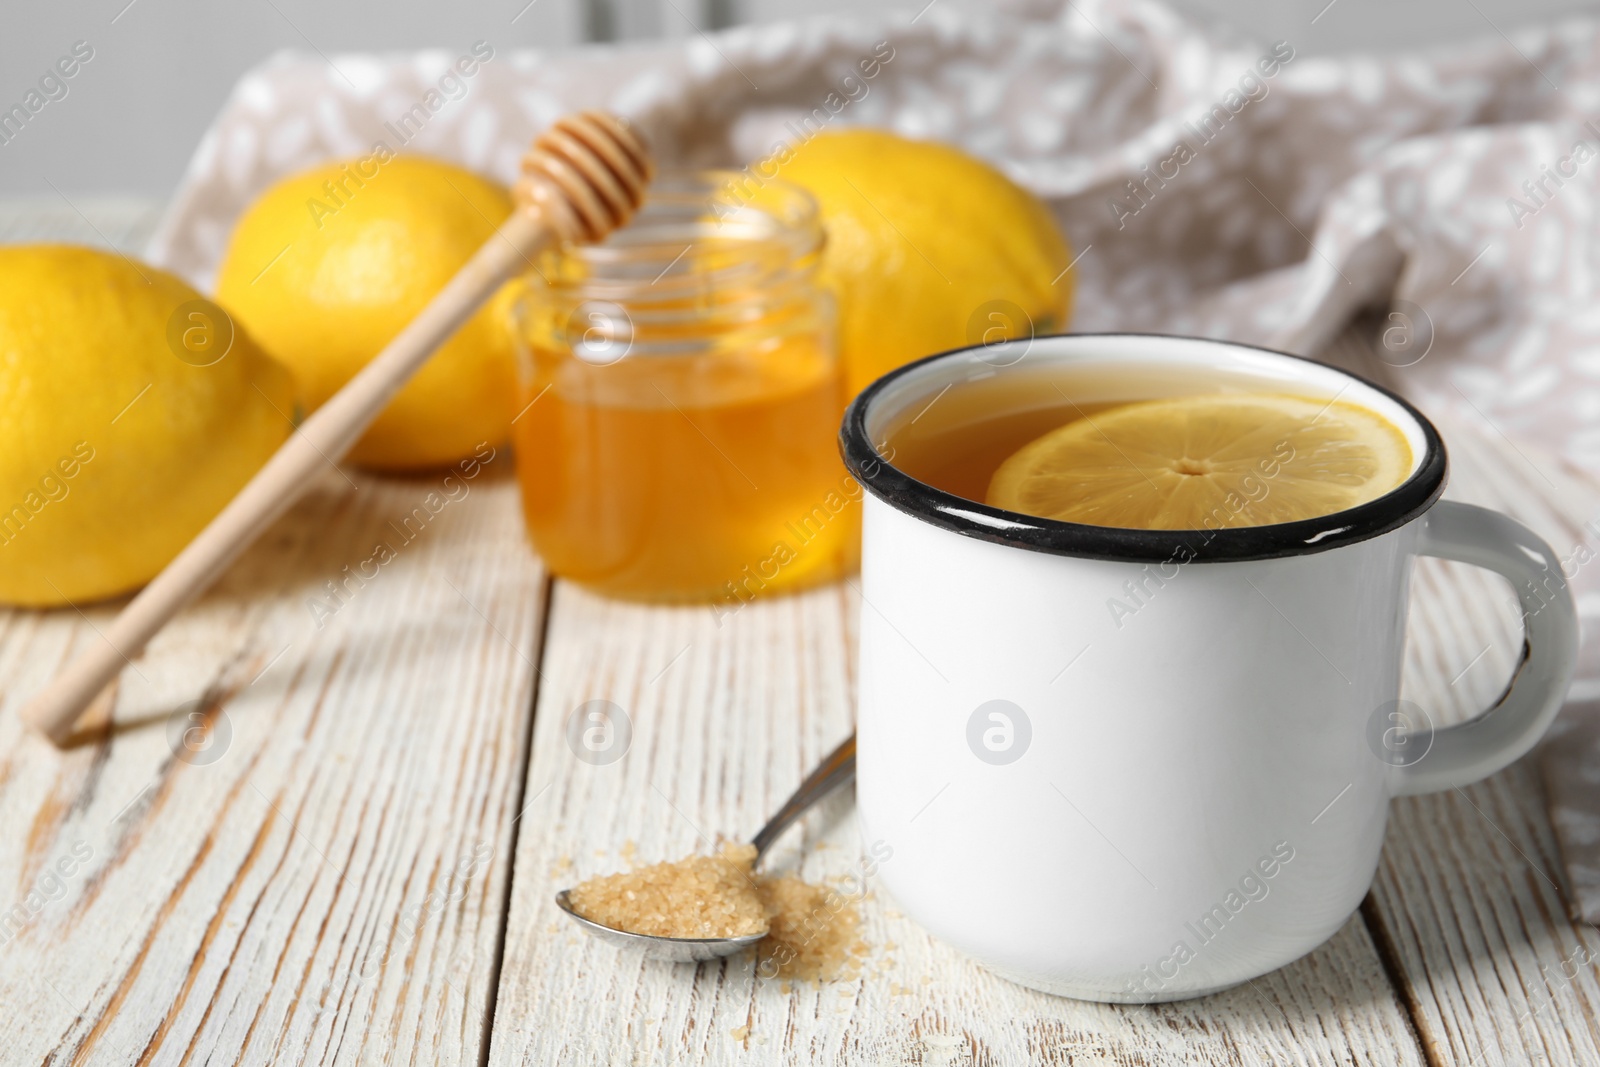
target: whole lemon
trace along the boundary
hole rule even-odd
[[[289,373],[199,294],[176,277],[110,253],[68,246],[0,246],[0,402],[0,602],[45,607],[106,597],[134,589],[149,580],[197,534],[291,433],[295,401]]]
[[[283,179],[266,191],[245,213],[233,233],[218,276],[217,295],[269,352],[293,369],[309,408],[320,406],[392,340],[491,235],[512,210],[507,190],[454,165],[422,157],[394,156],[382,149],[361,159],[332,163]],[[509,286],[465,324],[400,391],[349,454],[354,461],[370,467],[400,469],[444,465],[471,454],[480,443],[500,444],[508,438],[516,385],[514,351],[502,308]]]
[[[1069,249],[1046,204],[988,164],[947,145],[909,139],[876,129],[823,131],[799,146],[781,150],[759,169],[806,188],[817,199],[827,237],[818,279],[838,297],[841,354],[852,394],[882,374],[916,358],[957,347],[1064,330],[1070,314],[1073,290]]]

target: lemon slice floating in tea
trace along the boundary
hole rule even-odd
[[[1003,461],[991,480],[986,500],[991,506],[1062,521],[1121,528],[1191,530],[1284,523],[1330,514],[1373,500],[1399,485],[1409,474],[1412,454],[1403,433],[1379,415],[1354,404],[1271,394],[1189,396],[1133,403],[1086,416],[1037,438]]]

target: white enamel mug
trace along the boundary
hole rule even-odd
[[[933,934],[1009,979],[1056,994],[1107,1002],[1149,1002],[1205,995],[1292,962],[1331,936],[1357,908],[1375,875],[1390,797],[1446,789],[1480,780],[1530,750],[1558,711],[1576,661],[1577,619],[1554,552],[1528,529],[1496,512],[1439,499],[1447,470],[1438,432],[1399,396],[1328,366],[1237,344],[1160,336],[1073,334],[945,353],[881,377],[852,403],[840,435],[847,466],[865,488],[856,800],[864,837],[893,847],[879,875],[899,906]],[[1272,526],[1198,531],[1121,530],[1042,520],[950,495],[906,475],[882,450],[896,429],[956,391],[1030,373],[1044,380],[1139,382],[1144,397],[1232,387],[1341,399],[1375,410],[1403,431],[1415,459],[1407,481],[1376,501],[1326,517]],[[1500,702],[1470,723],[1422,731],[1397,704],[1411,563],[1418,554],[1458,560],[1503,574],[1519,593],[1526,636],[1524,659]]]

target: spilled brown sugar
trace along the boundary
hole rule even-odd
[[[792,875],[773,878],[757,878],[772,919],[769,934],[759,945],[760,961],[758,973],[764,977],[781,977],[812,981],[828,981],[855,977],[868,946],[859,937],[860,918],[856,900],[824,887],[810,884]]]
[[[729,843],[715,856],[695,856],[589,880],[571,890],[569,900],[577,914],[608,927],[648,935],[681,938],[739,937],[769,930],[758,946],[758,975],[822,981],[855,976],[866,947],[859,937],[860,919],[855,900],[822,886],[812,885],[792,875],[774,877],[754,874],[755,846]]]

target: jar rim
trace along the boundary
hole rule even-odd
[[[817,202],[805,188],[778,178],[765,179],[749,171],[712,169],[664,172],[650,186],[640,210],[630,222],[597,244],[572,246],[547,253],[542,276],[551,289],[621,297],[623,290],[652,289],[654,298],[669,299],[683,290],[773,282],[811,271],[825,241]],[[698,244],[716,247],[722,254],[710,269],[699,258],[686,255]]]

